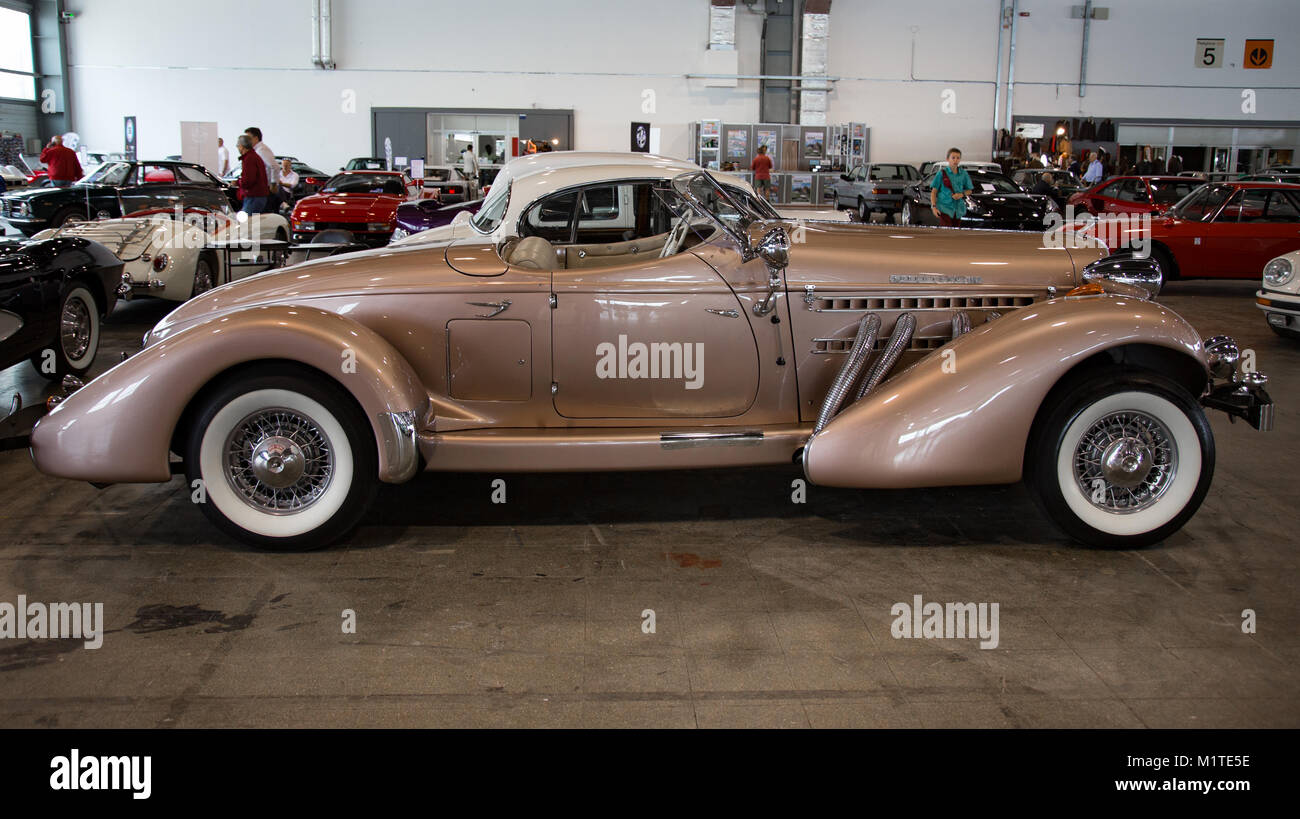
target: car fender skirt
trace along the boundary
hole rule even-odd
[[[937,349],[844,410],[808,442],[802,459],[807,477],[817,484],[842,487],[883,488],[1010,483],[1021,478],[1026,444],[1038,410],[1055,384],[1074,368],[1103,353],[1132,345],[1166,348],[1173,354],[1189,356],[1202,371],[1206,365],[1199,335],[1185,320],[1161,304],[1112,294],[1053,299],[1028,306],[979,326]]]
[[[427,412],[429,397],[410,365],[386,339],[347,317],[313,307],[273,305],[224,314],[185,329],[123,361],[61,402],[33,429],[31,449],[37,468],[53,476],[106,483],[161,482],[171,478],[168,456],[175,428],[193,399],[213,379],[243,365],[266,361],[303,365],[336,382],[355,398],[373,427],[381,481],[404,481],[417,470],[416,428]]]

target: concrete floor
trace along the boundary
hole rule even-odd
[[[190,502],[183,483],[99,489],[40,476],[23,452],[0,454],[0,600],[103,601],[107,634],[100,650],[84,650],[79,641],[0,641],[0,727],[307,726],[1219,727],[1300,726],[1300,627],[1297,489],[1289,476],[1297,449],[1300,345],[1274,337],[1251,302],[1254,282],[1172,284],[1162,298],[1207,334],[1226,331],[1255,351],[1278,403],[1277,432],[1267,436],[1213,414],[1219,465],[1211,495],[1190,525],[1167,542],[1140,552],[1094,551],[1065,540],[1039,513],[1022,486],[870,493],[811,487],[806,505],[789,502],[795,468],[723,472],[509,477],[506,505],[490,503],[489,475],[428,475],[382,492],[380,502],[351,541],[321,553],[280,555],[252,552],[218,535]],[[933,602],[998,602],[1001,646],[981,651],[972,640],[895,640],[890,606],[919,594]],[[106,367],[168,309],[158,302],[123,304],[107,321],[100,366]],[[0,373],[0,396],[19,390],[30,404],[46,386],[25,364]],[[1242,634],[1241,612],[1257,612],[1258,634]],[[343,610],[356,611],[357,633],[342,633]],[[641,631],[646,609],[655,612],[655,633]]]

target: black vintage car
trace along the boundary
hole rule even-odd
[[[1048,196],[1029,194],[1004,174],[967,169],[973,186],[963,223],[964,227],[1016,230],[1042,231],[1047,229],[1045,216],[1059,207]],[[928,178],[905,189],[900,220],[901,224],[924,225],[936,225],[940,222],[932,213],[930,179]]]
[[[58,227],[73,219],[115,218],[152,210],[194,207],[217,210],[230,207],[225,184],[198,164],[170,161],[110,161],[97,167],[79,181],[68,187],[32,188],[0,196],[0,218],[29,237],[49,227]]]
[[[88,372],[98,350],[101,320],[114,307],[123,286],[123,264],[107,247],[81,237],[62,237],[34,242],[0,241],[0,370],[29,358],[40,374],[52,379],[68,375],[81,376]]]

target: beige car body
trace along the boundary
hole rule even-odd
[[[601,248],[553,248],[555,258],[525,266],[509,262],[519,240],[416,242],[302,264],[217,288],[173,311],[147,336],[145,348],[69,396],[36,426],[30,443],[37,467],[47,474],[102,483],[167,481],[175,469],[169,455],[208,383],[230,370],[268,359],[291,362],[338,383],[353,396],[372,426],[381,481],[404,482],[420,468],[435,471],[552,471],[704,468],[802,462],[811,481],[845,487],[898,487],[1013,482],[1021,478],[1030,430],[1049,391],[1077,366],[1096,357],[1145,363],[1177,379],[1195,397],[1210,384],[1209,363],[1199,335],[1180,316],[1118,283],[1072,295],[1087,264],[1105,256],[1104,248],[1047,247],[1038,234],[770,220],[749,225],[747,240],[754,244],[778,227],[792,236],[788,267],[777,272],[724,228],[701,232],[707,239],[666,258],[644,252],[600,260]],[[890,378],[812,435],[822,403],[864,314],[878,315],[883,340],[904,311],[917,319],[916,334]],[[636,344],[703,345],[697,387],[683,377],[601,377],[602,350],[623,362]],[[953,338],[953,317],[967,314],[974,328]],[[668,370],[674,347],[658,348]]]

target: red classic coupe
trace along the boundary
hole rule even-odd
[[[1238,181],[1203,185],[1160,216],[1151,219],[1151,255],[1160,263],[1166,279],[1204,277],[1257,279],[1268,260],[1300,248],[1300,185]],[[1141,224],[1129,222],[1122,230],[1098,230],[1112,251],[1139,245]]]
[[[1205,182],[1196,178],[1175,176],[1120,176],[1107,179],[1089,188],[1073,194],[1067,201],[1067,205],[1072,205],[1076,213],[1085,212],[1100,215],[1106,213],[1145,213],[1158,214],[1166,211]]]
[[[396,213],[399,205],[423,197],[422,186],[399,171],[346,171],[333,176],[317,194],[300,199],[292,211],[290,228],[294,242],[310,242],[322,233],[331,232],[330,238],[349,239],[373,247],[386,246],[396,225]]]

